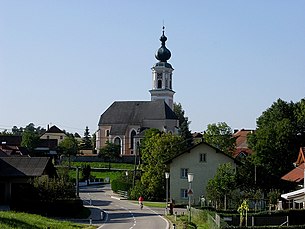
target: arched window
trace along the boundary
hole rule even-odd
[[[118,137],[117,136],[114,140],[114,144],[119,145],[121,145],[121,139]]]
[[[159,79],[158,82],[158,88],[162,88],[162,80]]]
[[[130,149],[134,149],[135,143],[135,139],[136,131],[134,130],[132,130],[130,134]]]
[[[120,147],[120,152],[122,155],[122,148],[121,139],[118,137],[117,136],[114,140],[114,144],[117,145],[121,146]]]

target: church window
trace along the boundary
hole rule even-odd
[[[114,144],[117,145],[121,146],[120,147],[120,153],[122,153],[122,148],[121,139],[118,137],[117,136],[114,140]]]
[[[162,80],[159,79],[158,82],[158,88],[162,88]]]
[[[134,149],[135,142],[135,138],[136,132],[135,130],[132,130],[130,134],[130,149]]]
[[[109,137],[110,133],[110,130],[109,129],[105,131],[105,136]]]

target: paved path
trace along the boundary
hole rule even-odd
[[[141,229],[145,228],[148,229],[165,229],[169,228],[169,223],[162,216],[164,213],[164,209],[156,208],[151,208],[145,207],[141,210],[138,205],[131,202],[127,200],[121,200],[118,196],[114,195],[109,186],[94,186],[82,187],[80,190],[80,197],[83,199],[85,206],[91,208],[91,223],[98,226],[102,229],[114,228],[121,229]]]

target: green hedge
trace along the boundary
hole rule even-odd
[[[123,181],[120,179],[114,179],[116,180],[112,180],[111,183],[111,188],[114,192],[118,192],[119,190],[124,191],[129,191],[131,187],[131,184],[127,182]]]

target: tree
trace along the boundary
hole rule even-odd
[[[100,149],[98,156],[103,158],[107,160],[108,160],[109,164],[109,170],[110,168],[110,164],[111,158],[112,160],[120,157],[120,152],[121,146],[111,142],[107,141],[105,146]]]
[[[217,203],[217,207],[221,206],[222,202],[224,207],[226,210],[227,199],[233,192],[233,191],[232,187],[236,187],[235,178],[235,171],[232,166],[230,162],[225,164],[221,164],[218,168],[214,177],[208,181],[207,190],[207,195],[209,199],[216,202]]]
[[[279,179],[282,176],[293,168],[293,162],[296,160],[300,146],[305,145],[305,101],[303,98],[299,103],[287,102],[279,99],[271,105],[272,106],[262,113],[262,114],[257,120],[257,128],[255,132],[248,137],[248,142],[250,147],[254,152],[253,156],[254,158],[254,163],[265,170],[265,175],[262,179],[268,179],[268,184],[274,188],[278,187]]]
[[[16,136],[21,136],[24,132],[29,131],[27,132],[35,133],[39,135],[43,134],[46,130],[44,128],[40,127],[41,126],[35,127],[36,126],[32,123],[30,123],[24,128],[22,127],[18,128],[17,126],[13,126],[12,130],[12,134]]]
[[[156,129],[150,129],[145,132],[144,138],[141,142],[140,148],[141,150],[141,157],[143,164],[141,165],[142,173],[140,184],[135,185],[141,188],[141,190],[145,190],[145,199],[155,200],[159,200],[164,197],[165,189],[164,190],[165,179],[164,174],[166,170],[166,166],[165,162],[175,156],[180,152],[186,148],[185,144],[181,144],[182,142],[182,136],[174,135],[170,133],[163,133]]]
[[[37,147],[39,140],[39,135],[33,131],[31,130],[26,130],[22,133],[22,137],[21,146],[27,148],[27,149],[29,152],[33,152],[33,150]]]
[[[217,148],[230,155],[232,154],[232,153],[235,149],[236,140],[233,136],[233,132],[231,128],[224,122],[220,122],[216,124],[208,124],[207,129],[204,133],[203,137],[205,142]]]
[[[61,151],[62,151],[65,156],[68,156],[69,160],[69,168],[70,166],[70,157],[77,154],[78,152],[78,143],[74,136],[73,135],[69,135],[63,139],[59,144],[59,147]]]
[[[81,148],[84,149],[92,149],[92,143],[90,134],[88,126],[86,126],[86,128],[84,132],[84,136],[82,140]]]
[[[173,108],[174,111],[178,118],[179,122],[179,127],[178,132],[179,130],[179,135],[182,137],[185,142],[186,146],[189,147],[192,145],[193,138],[190,129],[189,131],[189,127],[190,121],[188,121],[188,117],[185,117],[185,112],[183,109],[181,104],[179,103],[174,103]]]

